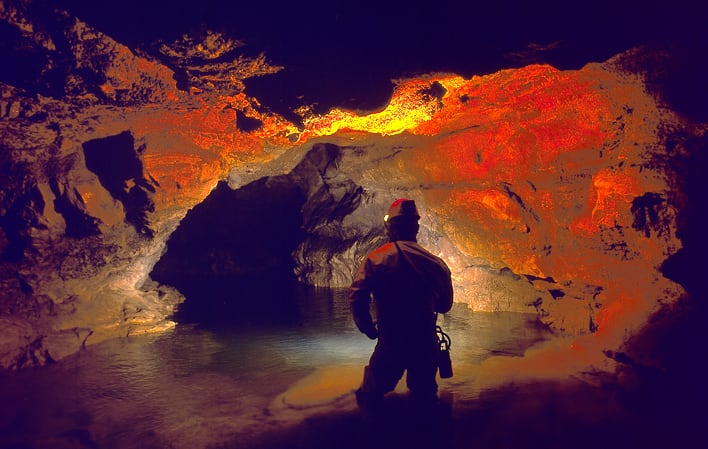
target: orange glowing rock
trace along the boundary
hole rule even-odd
[[[195,154],[170,154],[162,153],[157,155],[149,154],[144,156],[145,169],[149,176],[157,182],[160,187],[157,194],[156,203],[165,208],[182,204],[191,197],[192,200],[200,200],[204,192],[208,193],[214,182],[214,173],[220,172],[215,160],[209,161]]]
[[[510,200],[509,196],[498,190],[490,189],[483,190],[462,190],[453,192],[450,197],[449,201],[450,205],[467,216],[473,221],[479,221],[491,219],[500,221],[506,223],[511,226],[523,225],[520,212],[517,205]]]
[[[533,170],[550,167],[560,154],[591,148],[601,148],[606,138],[610,135],[605,119],[610,113],[610,101],[601,96],[598,89],[575,72],[561,72],[546,66],[531,66],[515,71],[507,71],[462,83],[451,84],[443,100],[444,108],[427,123],[422,123],[412,131],[430,135],[437,134],[443,136],[429,154],[421,155],[420,165],[427,171],[448,172],[449,181],[455,182],[489,176],[489,171],[495,171],[494,179],[513,181]],[[448,102],[454,103],[450,112],[447,107]]]
[[[243,94],[238,96],[222,97],[214,103],[191,99],[193,107],[180,106],[168,109],[149,110],[139,115],[134,121],[133,132],[149,142],[144,159],[147,176],[157,180],[161,187],[157,194],[159,204],[178,204],[180,200],[174,198],[190,199],[189,203],[202,200],[219,179],[223,179],[231,168],[247,162],[262,162],[270,159],[274,155],[264,153],[264,145],[279,146],[292,145],[286,136],[296,128],[281,118],[256,113],[248,99]],[[239,131],[235,109],[244,109],[264,123],[259,130],[250,133]]]
[[[635,175],[624,171],[619,172],[607,169],[603,169],[594,175],[591,189],[589,193],[588,206],[589,211],[581,216],[570,225],[570,229],[578,235],[587,237],[597,232],[600,226],[610,227],[620,225],[631,225],[631,218],[629,211],[632,200],[642,193]]]

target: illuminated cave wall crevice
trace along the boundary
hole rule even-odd
[[[65,224],[65,235],[70,238],[77,238],[79,239],[99,234],[99,220],[87,213],[80,195],[76,189],[66,184],[59,184],[56,179],[50,179],[49,183],[51,191],[55,198],[53,204],[55,212],[60,215]]]
[[[150,196],[155,192],[154,181],[150,181],[144,178],[144,169],[140,153],[144,152],[144,148],[135,148],[134,136],[128,131],[116,135],[88,141],[82,145],[86,168],[97,176],[101,184],[115,200],[119,201],[123,206],[126,221],[134,226],[138,232],[148,237],[152,237],[153,233],[147,221],[147,214],[154,211],[154,204]]]

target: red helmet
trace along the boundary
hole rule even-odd
[[[416,206],[415,202],[416,201],[404,198],[399,198],[392,203],[389,208],[388,213],[384,217],[384,222],[388,222],[394,218],[399,217],[408,217],[415,218],[416,220],[420,218]]]

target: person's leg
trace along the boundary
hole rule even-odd
[[[407,367],[407,386],[410,391],[411,399],[421,404],[434,403],[437,401],[437,392],[438,386],[436,381],[437,365],[437,342],[433,341],[427,341],[422,344],[410,347],[408,352],[409,356]]]
[[[357,401],[360,406],[366,408],[380,403],[385,393],[392,391],[403,374],[405,368],[402,360],[400,356],[402,352],[379,340],[369,362],[369,365],[365,367],[363,380],[361,386],[356,392]]]

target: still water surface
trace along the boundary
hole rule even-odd
[[[308,411],[296,407],[286,415],[272,405],[277,398],[302,379],[323,368],[342,367],[334,380],[344,385],[344,407],[354,407],[351,392],[358,386],[362,367],[367,361],[375,343],[358,332],[351,319],[344,291],[312,290],[299,297],[297,310],[292,319],[272,321],[257,319],[240,321],[238,325],[206,328],[198,325],[178,325],[174,331],[159,335],[132,337],[93,345],[55,365],[0,375],[0,448],[199,448],[222,445],[237,447],[239,442],[257,441],[259,436],[305,417]],[[452,311],[438,321],[452,337],[452,363],[476,364],[493,355],[521,356],[526,348],[547,337],[532,316],[510,313],[473,313],[462,305],[455,305]],[[455,388],[455,382],[441,380],[441,392]]]

